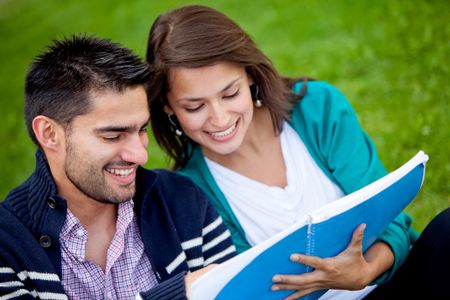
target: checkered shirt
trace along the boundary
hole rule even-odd
[[[88,237],[87,232],[69,209],[67,212],[67,216],[61,232],[60,238],[62,261],[62,283],[65,291],[70,299],[134,299],[138,292],[145,291],[156,285],[157,281],[150,262],[144,250],[144,246],[140,235],[133,209],[133,200],[119,204],[116,232],[108,250],[105,273],[98,264],[85,260],[86,244]]]

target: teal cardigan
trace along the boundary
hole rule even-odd
[[[322,171],[347,194],[359,189],[385,175],[386,171],[377,154],[374,144],[360,126],[356,115],[349,102],[339,90],[329,84],[319,81],[312,81],[307,83],[307,93],[294,107],[289,123],[298,134],[313,158]],[[233,241],[239,253],[244,251],[251,247],[240,224],[225,197],[215,181],[206,164],[201,148],[197,144],[193,150],[193,154],[186,166],[177,171],[190,178],[202,188],[208,195],[213,205],[222,217],[231,233]],[[376,281],[382,282],[389,278],[396,269],[404,262],[412,245],[418,237],[418,233],[411,227],[412,218],[403,211],[387,228],[378,239],[389,245],[393,252],[395,259],[393,267]],[[304,83],[298,83],[293,88],[294,92],[299,93]]]

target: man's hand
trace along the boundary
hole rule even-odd
[[[187,298],[189,299],[190,295],[190,288],[191,286],[194,282],[196,280],[202,275],[215,267],[219,265],[217,264],[211,264],[203,268],[193,272],[188,272],[185,277],[185,281],[186,293]]]

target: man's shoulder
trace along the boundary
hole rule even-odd
[[[16,234],[19,232],[25,234],[26,228],[25,230],[25,226],[20,219],[18,215],[15,214],[11,206],[6,202],[2,202],[0,205],[0,243],[3,244],[10,241],[16,240],[21,236]]]
[[[4,201],[0,203],[0,229],[2,229],[4,227],[1,225],[10,223],[10,218],[11,220],[12,216],[10,209],[7,208],[8,204]]]
[[[20,232],[28,231],[31,222],[30,215],[30,209],[36,210],[37,204],[32,209],[29,201],[30,195],[30,177],[25,182],[10,191],[3,201],[0,204],[0,229],[3,240],[5,235],[13,234],[14,235]]]
[[[0,220],[2,220],[4,215],[8,213],[12,216],[12,212],[18,207],[22,207],[26,206],[26,202],[28,198],[29,194],[30,184],[30,177],[28,179],[10,191],[0,204]]]
[[[173,171],[168,170],[164,169],[150,169],[140,168],[138,172],[137,183],[139,185],[144,185],[148,187],[151,186],[156,185],[157,187],[166,188],[168,187],[172,189],[174,186],[187,187],[192,187],[196,188],[193,182],[187,177],[179,174]]]
[[[167,170],[148,170],[142,169],[139,174],[136,189],[136,193],[134,199],[136,204],[142,208],[142,212],[148,217],[150,215],[158,215],[157,219],[163,216],[170,219],[175,223],[182,227],[186,224],[197,224],[198,220],[203,220],[204,216],[209,210],[210,205],[205,195],[189,178]],[[149,179],[146,182],[145,178]]]
[[[161,169],[152,169],[152,170],[141,168],[139,171],[139,175],[137,181],[137,190],[138,194],[146,193],[151,190],[156,191],[166,199],[166,201],[176,200],[180,198],[186,199],[199,198],[199,195],[202,193],[197,185],[189,178],[169,170]]]

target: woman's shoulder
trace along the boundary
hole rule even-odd
[[[292,88],[295,93],[300,93],[306,84],[306,92],[303,98],[310,99],[325,99],[338,98],[336,99],[345,98],[345,97],[341,91],[335,86],[325,81],[311,81],[303,82],[303,81],[295,83]]]
[[[311,111],[316,114],[320,113],[329,114],[338,114],[343,111],[353,112],[353,110],[350,103],[342,92],[336,86],[324,81],[309,81],[305,82],[297,82],[292,88],[295,93],[300,93],[306,83],[306,93],[298,103],[294,106],[294,111],[301,111],[302,113]]]
[[[295,93],[300,93],[302,88],[306,83],[307,87],[307,92],[310,93],[319,93],[334,92],[339,90],[333,85],[325,81],[319,80],[309,80],[307,81],[299,81],[294,84],[292,88]]]

